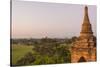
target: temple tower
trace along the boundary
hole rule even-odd
[[[80,34],[80,37],[89,37],[93,36],[93,34],[91,26],[88,15],[88,8],[89,7],[85,6],[84,13],[84,17],[82,27]]]
[[[81,62],[96,61],[96,36],[95,38],[92,31],[92,27],[89,20],[88,12],[88,8],[89,7],[85,6],[84,11],[84,17],[82,26],[81,30],[80,35],[75,42],[72,43],[71,52],[71,61],[72,63]]]

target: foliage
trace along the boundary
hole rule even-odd
[[[12,60],[12,64],[15,65],[18,60],[19,59],[25,55],[26,53],[30,52],[34,53],[34,51],[32,51],[32,48],[35,46],[32,46],[20,45],[13,44],[12,47],[12,52],[11,50],[12,53],[11,54],[12,58],[11,56]]]
[[[56,42],[49,42],[49,39],[48,41],[46,40],[45,44],[44,42],[40,44],[35,46],[36,47],[32,49],[40,55],[40,56],[37,57],[40,59],[36,59],[35,63],[33,64],[53,64],[62,63],[66,63],[70,62],[70,52],[68,46],[66,44],[64,45],[61,44]],[[43,41],[45,41],[44,39]],[[50,41],[51,41],[51,40],[50,39]],[[67,48],[67,49],[66,50],[66,48]]]
[[[16,64],[19,65],[27,65],[33,63],[35,61],[35,57],[34,54],[33,54],[30,52],[28,52],[25,56],[18,60]]]
[[[56,39],[44,38],[37,40],[39,39],[35,39],[27,40],[26,39],[19,41],[20,40],[15,41],[17,40],[13,41],[16,43],[18,42],[19,46],[23,46],[19,49],[17,48],[18,49],[14,49],[17,47],[13,47],[15,48],[11,50],[14,50],[12,51],[14,58],[15,56],[18,57],[17,53],[20,53],[21,56],[21,58],[16,58],[18,59],[16,63],[15,62],[12,64],[17,65],[32,65],[47,64],[51,64],[66,63],[70,63],[70,55],[71,57],[70,52],[70,46],[71,42],[75,40],[75,37],[74,37],[70,39]],[[32,47],[30,48],[29,47],[29,45],[26,46],[28,47],[25,47],[25,49],[22,48],[24,48],[25,44],[24,46],[25,43],[28,44],[31,44]],[[26,49],[26,48],[28,48],[30,49]],[[21,55],[22,52],[23,55]],[[22,43],[23,45],[20,44]],[[27,52],[32,52],[30,53]],[[24,52],[25,50],[25,54]]]

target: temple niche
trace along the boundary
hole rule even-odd
[[[83,62],[89,62],[96,61],[96,38],[93,34],[92,27],[89,20],[88,13],[88,8],[89,7],[85,6],[84,11],[84,17],[82,26],[81,30],[80,35],[75,42],[72,43],[71,52],[71,61],[72,63]]]

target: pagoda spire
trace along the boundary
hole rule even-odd
[[[84,13],[84,18],[83,23],[89,23],[90,24],[89,18],[88,15],[88,8],[89,7],[85,6]]]
[[[86,37],[93,34],[92,29],[89,18],[88,13],[88,8],[89,7],[85,6],[84,11],[84,15],[82,27],[80,34],[81,37],[87,36]]]

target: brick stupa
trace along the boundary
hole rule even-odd
[[[88,8],[89,7],[85,6],[84,11],[84,17],[82,27],[80,34],[80,35],[75,42],[72,43],[71,52],[71,62],[74,63],[79,62],[83,62],[96,61],[96,38],[93,34],[92,27],[89,20],[88,12]]]

